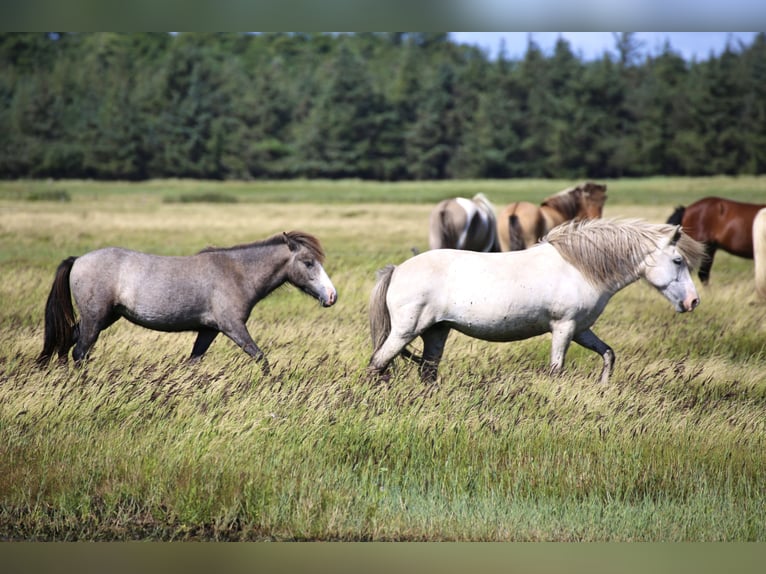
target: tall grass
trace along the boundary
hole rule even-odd
[[[766,305],[754,298],[751,262],[719,254],[697,311],[680,316],[647,285],[633,285],[613,298],[594,330],[616,350],[617,365],[610,385],[599,385],[600,357],[579,348],[570,348],[566,373],[554,378],[547,375],[549,337],[500,345],[451,334],[437,385],[421,385],[413,368],[401,361],[387,384],[368,379],[364,371],[370,350],[366,307],[376,268],[411,256],[410,247],[425,248],[428,202],[384,201],[382,196],[407,194],[392,184],[316,182],[323,195],[365,194],[366,201],[251,202],[245,185],[158,181],[140,185],[66,182],[73,200],[65,204],[27,201],[8,190],[45,183],[17,182],[0,185],[0,417],[0,538],[33,540],[192,540],[766,540],[766,375]],[[42,341],[42,310],[56,265],[63,258],[112,243],[162,253],[190,253],[208,244],[225,245],[255,240],[285,229],[303,229],[318,234],[328,254],[327,269],[339,291],[339,303],[326,310],[292,288],[283,288],[257,305],[247,326],[275,368],[268,377],[226,338],[217,339],[200,365],[185,366],[194,335],[155,333],[121,321],[102,334],[86,367],[32,367]],[[716,180],[611,182],[605,214],[664,220],[675,205],[706,194]],[[237,204],[164,203],[164,194],[185,194],[193,184],[240,197]],[[434,196],[472,187],[472,181],[424,185]],[[652,198],[635,199],[632,187],[652,189]],[[746,179],[741,190],[723,190],[743,198],[754,183]],[[273,186],[299,187],[309,182],[279,182]],[[480,182],[489,190],[507,182]],[[507,184],[521,190],[525,181]]]

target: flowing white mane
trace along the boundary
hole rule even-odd
[[[556,248],[564,259],[579,269],[588,280],[595,284],[614,287],[636,279],[639,267],[649,254],[657,249],[663,240],[673,239],[678,230],[677,226],[665,224],[654,224],[640,220],[622,220],[595,219],[576,222],[569,222],[552,229],[543,240]],[[680,233],[676,245],[690,270],[697,267],[704,256],[704,246],[684,233]]]

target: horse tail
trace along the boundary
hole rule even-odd
[[[395,265],[390,264],[378,271],[376,276],[377,280],[370,297],[369,311],[370,317],[370,328],[373,347],[373,352],[377,352],[386,340],[391,330],[391,325],[390,316],[386,301],[386,297],[391,280]]]
[[[371,294],[369,307],[371,336],[373,344],[373,355],[379,350],[386,340],[391,331],[391,325],[390,314],[386,302],[386,297],[390,284],[392,276],[396,266],[391,263],[377,272],[377,281]],[[400,351],[400,355],[418,364],[422,364],[423,360],[421,356],[415,354],[405,347]]]
[[[668,219],[666,223],[674,225],[681,225],[686,208],[683,206],[678,206]]]
[[[61,262],[55,274],[53,284],[46,303],[45,316],[44,338],[43,349],[36,361],[38,365],[43,366],[48,363],[54,352],[58,352],[59,358],[65,358],[69,350],[75,342],[77,326],[72,300],[69,279],[72,267],[77,257],[69,257]]]
[[[508,218],[509,247],[509,251],[513,251],[524,250],[526,247],[523,238],[521,226],[518,215],[512,213]]]
[[[755,284],[756,290],[760,297],[766,299],[766,208],[758,211],[753,224],[753,248],[754,258]]]

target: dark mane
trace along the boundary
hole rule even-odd
[[[581,190],[578,186],[561,191],[547,198],[541,204],[541,206],[546,206],[556,210],[568,219],[572,219],[578,214],[580,207],[580,198]]]
[[[585,181],[573,187],[564,190],[545,199],[540,206],[547,206],[556,210],[569,219],[573,219],[578,216],[585,205],[591,204],[599,206],[603,206],[606,199],[606,186],[589,181]]]
[[[262,247],[281,245],[291,241],[295,242],[308,249],[314,258],[323,264],[325,257],[324,252],[318,239],[314,236],[305,232],[295,230],[274,235],[264,240],[245,244],[240,244],[228,247],[208,246],[198,252],[197,254],[213,252],[227,252]]]

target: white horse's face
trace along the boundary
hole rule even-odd
[[[684,258],[676,246],[675,241],[671,240],[665,247],[657,251],[647,259],[644,275],[647,281],[661,292],[674,306],[678,312],[684,312],[691,311],[699,304],[700,300],[689,270]]]

